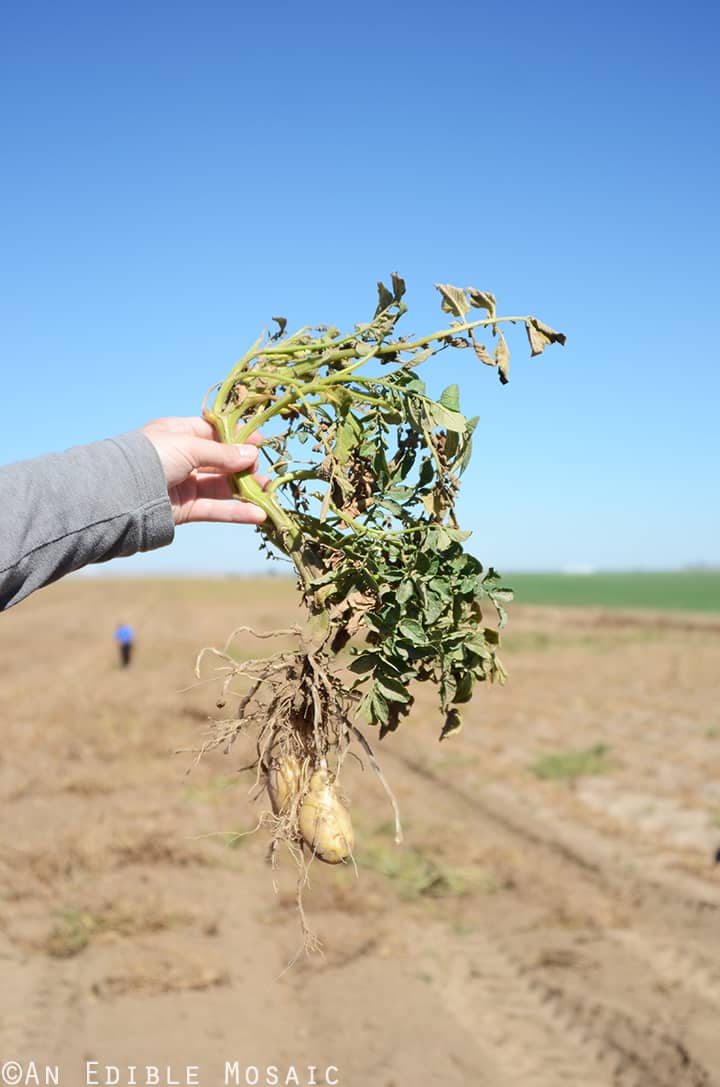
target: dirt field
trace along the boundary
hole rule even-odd
[[[244,752],[212,753],[190,771],[193,755],[172,752],[199,744],[214,703],[212,688],[191,686],[195,653],[245,621],[266,630],[296,619],[292,584],[278,579],[261,582],[64,581],[0,617],[2,843],[0,847],[0,1059],[60,1065],[62,1084],[83,1085],[86,1059],[122,1067],[159,1065],[162,1084],[188,1082],[185,1065],[200,1066],[199,1083],[339,1083],[346,1087],[610,1087],[698,1087],[720,1083],[720,866],[712,863],[720,841],[720,617],[514,608],[504,656],[511,683],[477,694],[460,735],[438,746],[439,718],[426,698],[409,724],[376,748],[402,807],[407,843],[393,845],[389,806],[370,772],[350,763],[342,786],[352,799],[359,872],[313,865],[306,907],[326,952],[286,968],[300,942],[291,866],[286,864],[275,894],[263,835],[233,836],[254,826],[261,805],[250,800],[251,775],[236,773]],[[111,631],[120,619],[135,624],[139,637],[137,659],[126,673],[117,668]]]

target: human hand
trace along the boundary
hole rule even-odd
[[[257,505],[234,498],[230,475],[245,470],[254,470],[257,465],[257,446],[263,441],[257,432],[250,437],[248,444],[232,445],[220,442],[211,424],[200,417],[172,417],[154,420],[141,429],[157,451],[165,475],[175,523],[179,524],[200,521],[257,524],[264,522],[267,515]],[[263,487],[268,483],[268,477],[256,473],[255,478]]]

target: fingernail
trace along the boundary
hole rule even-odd
[[[245,459],[255,460],[257,457],[258,451],[256,446],[249,444],[241,444],[236,447],[238,451],[238,455]]]

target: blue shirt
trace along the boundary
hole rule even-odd
[[[132,644],[134,637],[134,632],[132,627],[126,624],[120,624],[115,631],[115,640],[121,645],[127,645]]]

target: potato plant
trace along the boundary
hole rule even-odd
[[[565,337],[532,316],[499,316],[492,293],[437,283],[445,318],[442,329],[423,336],[398,334],[397,323],[406,310],[404,280],[393,274],[390,289],[380,282],[374,318],[344,334],[334,327],[304,328],[289,334],[284,318],[273,318],[278,329],[257,341],[206,399],[205,415],[224,442],[242,442],[261,427],[272,480],[265,489],[247,473],[235,477],[236,498],[258,504],[268,515],[260,530],[265,548],[293,563],[309,618],[306,627],[292,629],[293,649],[237,662],[228,650],[203,650],[220,658],[223,687],[219,705],[244,681],[236,718],[216,722],[212,743],[229,747],[245,730],[254,730],[257,775],[271,797],[273,852],[284,841],[302,866],[306,855],[334,863],[351,857],[353,845],[349,813],[337,790],[344,759],[354,744],[379,774],[395,810],[398,840],[401,835],[397,808],[362,728],[377,730],[380,739],[397,729],[412,708],[416,683],[428,683],[437,691],[440,740],[457,731],[476,685],[506,679],[497,651],[510,593],[493,567],[486,568],[462,546],[470,534],[461,528],[454,510],[463,474],[470,460],[477,419],[462,413],[458,387],[451,383],[435,401],[419,375],[420,367],[445,350],[468,350],[508,382],[509,352],[504,330],[510,325],[524,325],[532,356]]]

